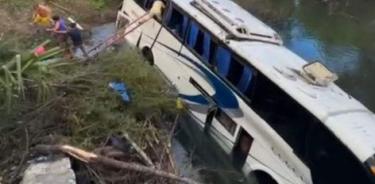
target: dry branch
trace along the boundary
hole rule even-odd
[[[149,166],[155,168],[155,166],[153,162],[152,161],[142,149],[130,138],[128,134],[124,132],[123,135],[126,139],[128,141],[129,141],[132,146],[142,158],[146,163]]]
[[[38,145],[35,149],[42,152],[62,152],[67,154],[83,162],[90,164],[100,164],[106,166],[120,169],[124,169],[143,173],[157,176],[188,184],[199,184],[199,183],[191,179],[185,177],[181,177],[164,171],[134,163],[123,162],[117,160],[102,156],[77,148],[67,145]]]

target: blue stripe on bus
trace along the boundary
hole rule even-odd
[[[179,94],[180,99],[181,98],[189,101],[192,102],[202,105],[209,105],[209,104],[205,97],[202,95],[188,96],[190,95]]]
[[[220,108],[234,109],[238,109],[239,105],[238,101],[236,97],[229,87],[226,86],[224,82],[223,82],[206,68],[184,55],[180,55],[189,61],[201,71],[195,71],[199,74],[204,78],[209,81],[209,82],[214,89],[215,93],[212,97]],[[206,104],[207,102],[204,97],[203,95],[181,95],[181,97],[185,99],[190,100],[192,99],[197,101],[191,101],[194,102],[199,103]],[[185,66],[189,67],[193,70],[197,70],[182,62],[180,63],[185,64]],[[201,103],[204,101],[201,99],[204,99],[206,103]]]

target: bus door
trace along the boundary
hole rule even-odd
[[[224,143],[226,147],[226,150],[229,154],[236,140],[236,133],[238,129],[237,123],[231,118],[229,114],[223,111],[217,104],[214,98],[198,82],[192,78],[190,78],[190,83],[204,96],[208,103],[206,113],[204,129],[205,133],[210,134],[220,139],[220,142]]]

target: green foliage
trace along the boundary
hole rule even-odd
[[[158,128],[168,126],[164,121],[172,119],[177,112],[175,109],[176,97],[170,87],[164,80],[156,69],[148,65],[135,50],[128,50],[115,53],[109,53],[102,56],[95,62],[84,65],[71,61],[64,63],[49,64],[47,72],[36,72],[28,75],[29,81],[26,90],[26,99],[17,101],[12,104],[12,110],[10,114],[0,110],[1,119],[0,124],[0,152],[5,153],[0,155],[0,175],[7,175],[9,164],[21,160],[22,154],[13,154],[21,152],[26,148],[24,144],[28,138],[30,146],[40,144],[61,144],[66,143],[85,148],[91,149],[102,143],[112,134],[126,132],[141,146],[147,150],[148,142],[157,139],[161,141],[168,139],[169,132]],[[130,90],[132,100],[131,104],[124,104],[117,93],[109,89],[108,84],[114,80],[125,82]]]

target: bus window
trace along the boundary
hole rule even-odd
[[[155,0],[145,0],[144,7],[146,10],[152,9],[151,8]]]
[[[203,50],[203,58],[206,63],[210,63],[209,62],[211,58],[211,52],[212,50],[211,45],[212,41],[211,36],[208,32],[204,33]]]
[[[219,74],[223,77],[227,77],[227,75],[229,71],[231,60],[232,56],[230,50],[227,49],[223,47],[219,46],[216,51],[215,55],[215,59],[214,63],[216,67]]]
[[[199,25],[195,22],[191,22],[189,31],[187,39],[187,45],[195,51],[195,53],[202,57],[202,60],[207,64],[212,64],[214,52],[215,52],[217,45],[213,40],[211,34],[200,29]]]
[[[306,154],[306,140],[309,130],[313,124],[320,123],[317,119],[303,107],[281,89],[265,76],[259,73],[256,78],[255,85],[253,88],[252,96],[247,96],[251,101],[250,105],[254,111],[266,121],[289,145],[300,159],[306,163],[307,163]]]
[[[135,0],[135,1],[140,7],[144,8],[147,0]]]
[[[203,53],[203,44],[204,34],[200,29],[197,23],[193,22],[191,22],[188,36],[187,41],[188,46],[193,49],[197,54],[202,55]]]
[[[247,67],[244,67],[242,75],[237,85],[237,88],[243,93],[245,93],[250,90],[250,84],[253,78],[254,72],[254,70],[249,66],[245,66]]]
[[[227,79],[235,86],[238,84],[241,78],[243,73],[244,67],[238,60],[233,57],[231,61],[229,72],[227,75]]]
[[[368,174],[365,169],[364,165],[358,160],[350,150],[346,147],[328,130],[322,125],[318,125],[312,132],[307,142],[309,152],[310,166],[312,174],[314,184],[331,184],[335,183],[346,184],[352,184],[356,183],[361,184],[370,184],[371,180]]]
[[[220,124],[232,135],[234,135],[235,131],[236,131],[237,125],[228,115],[221,110],[219,109],[216,114],[215,117]]]
[[[168,13],[166,19],[166,26],[176,35],[181,39],[183,38],[187,29],[189,18],[176,9],[172,7],[171,6],[171,10]]]

